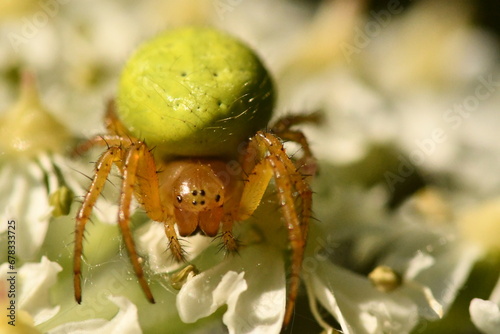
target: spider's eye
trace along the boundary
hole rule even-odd
[[[177,197],[176,195],[176,198],[179,204],[180,203],[182,202],[182,196],[178,195]]]
[[[220,201],[221,197],[218,193],[215,198],[215,201],[218,202]]]

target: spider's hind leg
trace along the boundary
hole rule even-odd
[[[112,99],[108,101],[104,118],[104,123],[109,133],[123,137],[127,137],[129,136],[128,132],[125,127],[119,119],[115,111],[116,107],[116,102]]]
[[[296,165],[303,175],[312,176],[316,174],[318,169],[316,160],[311,150],[307,139],[303,132],[292,128],[293,126],[306,123],[319,124],[323,118],[323,114],[319,111],[313,113],[304,115],[291,115],[285,116],[279,119],[271,126],[270,131],[272,133],[284,140],[296,142],[300,145],[303,151],[303,156],[295,162]]]
[[[130,137],[124,126],[118,118],[115,112],[115,104],[114,100],[109,100],[107,106],[104,121],[107,131],[107,135],[98,135],[93,137],[78,144],[71,153],[73,157],[79,156],[85,153],[95,146],[108,146],[108,148],[112,146],[122,146],[124,143],[127,146],[131,145],[133,141],[137,141]]]

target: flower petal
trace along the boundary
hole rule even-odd
[[[203,293],[199,296],[189,293],[188,289],[180,290],[187,294],[187,297],[180,293],[177,302],[179,314],[184,322],[191,323],[203,317],[205,317],[215,312],[218,308],[224,304],[228,304],[228,312],[234,312],[235,305],[240,294],[248,288],[244,277],[244,273],[237,273],[233,271],[229,271],[219,280],[212,275],[207,282],[206,277],[199,277],[192,279],[190,289],[195,288],[196,290],[203,289],[208,293]],[[186,297],[192,299],[186,303]],[[206,290],[212,290],[211,294]]]
[[[68,333],[79,334],[92,334],[96,333],[109,334],[138,334],[142,333],[139,323],[137,313],[137,307],[127,299],[121,296],[109,296],[108,298],[116,305],[119,307],[119,312],[109,321],[97,318],[78,322],[73,322],[61,325],[49,331],[48,334],[64,334]]]
[[[0,217],[3,221],[15,219],[17,223],[17,240],[16,255],[23,260],[31,260],[39,249],[43,242],[48,228],[48,223],[52,209],[48,202],[48,194],[43,182],[43,172],[35,162],[21,163],[6,164],[0,168],[0,188],[9,196],[4,196],[0,197],[0,206],[5,209],[0,215]]]
[[[153,221],[147,223],[138,230],[137,235],[137,247],[140,254],[148,254],[149,267],[156,273],[162,273],[171,272],[176,270],[183,266],[183,264],[172,260],[173,258],[168,247],[168,240],[165,235],[163,224]],[[205,249],[209,246],[212,240],[211,238],[199,234],[189,237],[189,243],[186,243],[184,249],[186,253],[186,261],[189,262],[201,253]]]
[[[43,256],[40,263],[25,263],[19,270],[20,289],[19,302],[19,307],[33,315],[35,325],[45,322],[59,312],[59,306],[55,307],[50,307],[49,289],[57,282],[57,274],[63,269],[58,263],[50,261]]]
[[[344,333],[380,333],[384,332],[409,333],[418,321],[417,305],[401,293],[395,291],[391,293],[382,293],[375,289],[368,280],[351,272],[329,263],[323,263],[318,269],[315,274],[307,277],[318,300],[339,322]]]
[[[499,306],[491,301],[476,298],[471,301],[469,309],[472,321],[477,328],[486,334],[497,334],[500,327],[500,311]]]
[[[228,309],[222,318],[230,333],[278,333],[281,328],[284,315],[286,296],[284,262],[281,253],[273,248],[262,246],[254,246],[242,250],[240,256],[228,258],[218,265],[190,279],[182,288],[177,297],[177,306],[181,319],[185,322],[193,322],[214,312],[223,304],[228,304]],[[262,273],[265,268],[266,276]]]
[[[56,282],[57,273],[62,270],[61,266],[55,262],[51,262],[44,256],[40,263],[27,263],[20,267],[18,271],[19,287],[20,285],[18,299],[19,305],[19,309],[29,313],[34,320],[35,325],[46,321],[54,316],[59,310],[59,306],[55,307],[50,307],[49,294],[49,290]],[[4,277],[9,270],[9,264],[5,263],[0,266],[0,276]]]

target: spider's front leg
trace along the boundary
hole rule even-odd
[[[121,159],[121,148],[117,147],[110,147],[107,151],[103,153],[96,164],[96,171],[90,187],[84,199],[81,207],[77,214],[76,220],[75,231],[74,260],[73,270],[74,274],[74,288],[75,298],[78,303],[81,303],[81,259],[83,251],[83,241],[85,226],[89,218],[96,201],[102,190],[109,174],[113,164]]]
[[[121,230],[127,250],[135,272],[141,286],[147,298],[151,303],[155,302],[152,294],[144,276],[144,274],[130,229],[130,207],[135,188],[137,183],[138,190],[142,190],[139,182],[145,182],[142,178],[137,175],[140,169],[139,166],[144,157],[147,149],[143,143],[139,142],[131,145],[126,154],[123,169],[123,179],[120,196],[118,219],[118,224]],[[156,207],[153,209],[161,211],[161,207]]]
[[[154,159],[145,144],[135,139],[127,138],[121,140],[113,136],[107,144],[112,145],[100,158],[96,166],[96,172],[89,190],[77,215],[75,233],[74,279],[75,298],[79,304],[81,300],[81,258],[83,251],[82,243],[85,226],[97,199],[101,192],[113,164],[116,164],[123,175],[119,204],[118,221],[130,259],[139,282],[146,296],[150,302],[154,303],[154,299],[145,278],[130,229],[130,206],[134,195],[142,205],[151,219],[165,224],[165,230],[170,243],[170,249],[177,260],[182,260],[182,250],[173,227],[174,223],[171,219],[169,220],[161,204],[159,193],[159,186]]]
[[[282,213],[285,219],[289,242],[292,250],[292,262],[289,283],[289,289],[287,305],[284,320],[284,327],[288,324],[292,315],[300,282],[300,274],[304,252],[311,209],[312,194],[308,184],[303,176],[287,155],[281,141],[272,134],[259,131],[250,141],[245,159],[248,167],[248,161],[255,158],[259,159],[248,173],[248,178],[243,190],[236,220],[243,220],[248,218],[257,208],[272,177],[274,177],[277,189],[277,194]],[[297,209],[297,202],[302,206],[302,210]],[[298,198],[293,194],[298,192]]]
[[[165,226],[165,232],[169,242],[169,247],[175,259],[180,262],[184,260],[183,251],[180,244],[174,227],[175,221],[172,216],[168,215],[162,204],[160,194],[160,190],[155,161],[151,153],[143,142],[138,142],[133,144],[128,151],[123,169],[123,180],[120,201],[120,205],[118,221],[134,270],[141,286],[149,301],[155,303],[148,285],[145,279],[129,226],[130,218],[130,206],[133,194],[137,199],[145,210],[149,218],[155,221],[162,222]]]

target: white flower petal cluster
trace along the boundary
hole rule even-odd
[[[71,322],[57,327],[47,332],[50,334],[55,334],[78,333],[83,334],[100,333],[105,334],[109,333],[116,334],[141,334],[142,332],[139,323],[137,311],[137,307],[124,297],[120,296],[109,296],[109,300],[113,302],[119,309],[118,313],[110,320],[96,318],[77,322]]]
[[[177,309],[182,320],[187,323],[194,322],[213,313],[222,305],[227,304],[227,310],[222,318],[230,333],[272,333],[280,331],[284,315],[286,297],[284,263],[283,259],[278,250],[262,245],[255,245],[242,250],[238,257],[229,258],[217,265],[188,280],[177,295]]]
[[[60,306],[52,306],[49,294],[50,289],[57,283],[57,275],[62,269],[58,263],[49,261],[46,257],[43,257],[39,263],[26,263],[18,268],[12,267],[10,263],[2,263],[0,266],[0,276],[2,279],[2,291],[6,281],[5,291],[9,291],[8,295],[3,292],[0,298],[0,304],[7,309],[7,305],[11,306],[12,294],[14,294],[17,303],[13,306],[18,309],[19,318],[9,319],[14,321],[14,325],[9,325],[4,321],[0,326],[3,332],[9,333],[8,328],[12,329],[17,326],[22,327],[26,326],[31,329],[32,325],[38,325],[45,322],[56,315],[60,310]]]
[[[472,300],[470,307],[470,312],[472,320],[476,327],[486,334],[493,334],[497,332],[500,327],[500,312],[499,305],[491,301],[476,298]]]

